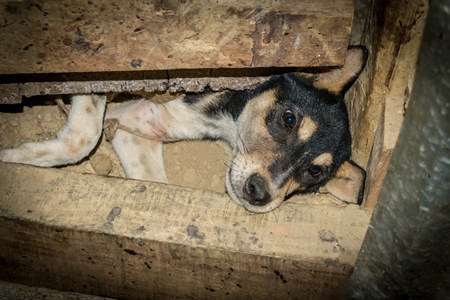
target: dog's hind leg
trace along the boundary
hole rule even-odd
[[[120,129],[115,132],[114,137],[110,142],[118,156],[127,177],[129,178],[167,183],[162,153],[162,142],[157,139],[164,136],[164,129],[157,124],[162,123],[156,120],[159,116],[159,111],[163,106],[145,100],[139,101],[131,101],[114,108],[107,110],[105,120],[112,119],[117,119],[121,124],[138,133],[141,133],[148,137],[144,138]]]
[[[102,132],[103,119],[106,103],[106,97],[98,95],[78,95],[72,97],[72,105],[66,125],[58,132],[56,139],[39,142],[25,142],[14,148],[0,150],[0,161],[22,163],[45,167],[64,165],[76,163],[88,155],[97,144]]]

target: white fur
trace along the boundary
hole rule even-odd
[[[147,136],[155,138],[155,140],[151,140],[140,137],[119,129],[111,143],[118,156],[127,177],[129,178],[153,181],[167,183],[162,154],[162,142],[157,140],[165,135],[164,121],[160,117],[164,107],[145,100],[128,102],[107,111],[105,119],[115,119],[119,120],[120,124]]]
[[[67,123],[58,133],[56,139],[39,142],[25,142],[15,148],[0,150],[0,161],[22,163],[45,167],[64,165],[76,163],[88,155],[98,142],[102,132],[102,123],[106,102],[105,96],[87,95],[79,95],[73,97],[71,111],[69,115]]]
[[[145,135],[153,140],[138,137],[130,133],[120,130],[117,131],[115,136],[111,143],[115,151],[118,155],[126,175],[130,178],[154,181],[167,183],[162,154],[162,142],[157,140],[163,138],[185,139],[189,140],[200,139],[207,134],[219,137],[228,136],[233,139],[232,135],[235,131],[233,122],[225,118],[219,122],[223,123],[219,128],[213,129],[207,125],[208,121],[198,110],[192,109],[192,105],[184,103],[181,97],[164,104],[156,104],[152,102],[144,100],[130,101],[107,111],[105,120],[111,119],[115,119],[119,120],[120,124]]]

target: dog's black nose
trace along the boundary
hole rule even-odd
[[[263,206],[270,202],[270,195],[267,191],[266,187],[266,183],[263,177],[258,174],[252,174],[247,180],[244,186],[243,190],[244,194],[244,198],[252,205],[259,206]]]

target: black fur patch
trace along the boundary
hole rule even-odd
[[[345,104],[341,96],[337,96],[325,90],[319,90],[312,87],[306,82],[302,82],[300,77],[289,74],[274,79],[270,85],[277,90],[277,100],[274,106],[267,113],[265,120],[269,133],[279,146],[279,152],[283,154],[268,168],[274,179],[287,170],[292,169],[292,176],[308,193],[322,185],[336,173],[339,165],[350,158],[351,152],[351,137]],[[326,152],[332,153],[333,161],[332,165],[328,167],[323,166],[323,173],[318,176],[312,176],[308,170],[312,165],[313,159]],[[302,120],[306,116],[312,119],[317,125],[317,129],[307,141],[300,140],[298,136],[298,129]],[[282,116],[287,109],[295,114],[297,121],[293,128],[288,128],[283,124]],[[286,177],[280,184],[280,188],[290,178]]]
[[[219,118],[225,115],[229,115],[236,121],[247,103],[252,97],[252,90],[244,90],[242,91],[228,91],[218,96],[217,100],[203,108],[205,109],[202,111],[208,116],[214,118]]]

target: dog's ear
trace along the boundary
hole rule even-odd
[[[325,185],[325,189],[330,193],[338,198],[344,202],[348,203],[361,204],[363,196],[364,189],[365,175],[365,171],[353,162],[350,160],[343,163],[338,170],[335,176]]]
[[[312,81],[313,86],[320,89],[325,89],[337,95],[343,95],[350,88],[364,68],[368,55],[367,49],[363,46],[353,46],[348,48],[346,58],[343,67],[334,69],[330,71],[312,75],[307,75]]]

